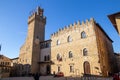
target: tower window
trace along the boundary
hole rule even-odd
[[[87,56],[88,54],[88,52],[86,48],[84,48],[83,51],[83,56]]]
[[[72,58],[73,56],[72,52],[70,50],[69,54],[69,58]]]
[[[87,37],[85,32],[83,32],[85,31],[81,32],[81,38],[86,38]]]
[[[72,40],[71,36],[68,36],[67,41],[67,42],[71,42]]]

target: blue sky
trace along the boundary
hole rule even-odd
[[[59,28],[63,28],[65,26],[75,22],[79,20],[82,21],[86,21],[84,20],[89,19],[92,17],[100,24],[105,31],[110,37],[114,42],[113,43],[114,51],[116,52],[120,52],[120,36],[119,36],[111,23],[108,18],[107,15],[110,14],[120,11],[120,0],[1,0],[0,3],[0,44],[2,44],[2,49],[0,53],[11,58],[18,57],[19,55],[19,50],[22,45],[24,42],[27,34],[27,30],[28,26],[27,24],[28,16],[30,15],[30,11],[31,11],[37,7],[38,6],[42,6],[40,7],[44,8],[44,14],[47,18],[46,31],[46,39],[50,39],[50,35],[54,32],[56,32]]]

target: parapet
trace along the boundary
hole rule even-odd
[[[58,31],[53,33],[52,35],[51,33],[51,37],[53,37],[58,36],[58,35],[67,31],[75,30],[77,28],[88,26],[93,23],[95,22],[94,18],[90,18],[90,20],[86,19],[86,21],[82,21],[81,24],[79,20],[78,21],[73,23],[73,24],[68,25],[63,28],[59,29]]]

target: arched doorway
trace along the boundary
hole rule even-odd
[[[47,65],[46,68],[46,73],[47,75],[50,74],[50,65]]]
[[[85,61],[84,64],[84,74],[90,74],[90,65],[88,61]]]

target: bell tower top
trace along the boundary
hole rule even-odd
[[[43,16],[43,12],[45,11],[38,6],[37,9],[37,15]]]
[[[44,13],[44,9],[43,9],[38,6],[37,9],[34,10],[30,12],[30,15],[28,19],[28,23],[29,25],[32,21],[36,19],[41,21],[46,24],[46,17],[42,14]]]

